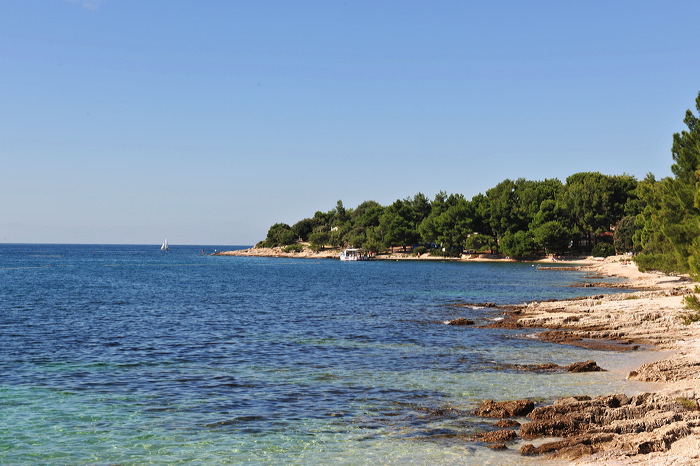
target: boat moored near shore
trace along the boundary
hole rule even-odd
[[[341,261],[359,261],[370,260],[373,256],[371,252],[365,249],[349,248],[342,251],[339,257]]]

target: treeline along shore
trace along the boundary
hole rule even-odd
[[[396,250],[434,257],[459,257],[465,254],[488,254],[520,260],[550,255],[590,255],[602,257],[624,253],[633,253],[639,269],[700,275],[700,192],[697,173],[700,168],[700,120],[688,109],[684,121],[688,130],[674,134],[671,147],[673,176],[657,180],[651,173],[641,180],[629,175],[607,175],[597,172],[582,172],[571,175],[563,182],[557,179],[539,181],[506,179],[492,188],[469,199],[461,194],[439,193],[431,200],[422,193],[395,201],[386,207],[370,199],[353,208],[346,208],[341,200],[331,211],[316,213],[293,224],[277,223],[269,228],[266,238],[257,244],[255,248],[279,248],[285,253],[303,252],[306,247],[319,254],[329,248],[357,247],[378,253]],[[695,102],[700,113],[700,92]]]
[[[247,255],[286,255],[300,257],[337,257],[337,248],[355,246],[387,254],[401,254],[403,258],[450,257],[475,260],[493,257],[519,260],[547,255],[593,255],[607,258],[584,265],[591,273],[626,277],[625,286],[637,291],[562,301],[525,303],[502,311],[504,319],[491,325],[545,329],[538,337],[556,343],[632,351],[640,345],[673,351],[673,355],[637,368],[627,375],[629,379],[663,384],[648,393],[566,397],[548,405],[538,405],[537,400],[487,400],[475,411],[464,415],[484,417],[484,432],[466,441],[483,442],[495,449],[518,449],[521,454],[572,461],[582,464],[700,464],[700,287],[696,282],[700,273],[700,120],[689,109],[684,118],[688,130],[672,135],[672,176],[657,181],[652,174],[640,181],[629,175],[608,176],[597,172],[577,173],[562,181],[507,180],[469,200],[458,194],[439,193],[432,201],[420,193],[385,207],[371,200],[347,210],[339,200],[335,208],[293,224],[275,223],[255,249],[222,254]],[[547,366],[520,368],[537,372],[569,368]],[[573,367],[594,370],[607,369],[588,362]],[[700,113],[700,93],[695,104]],[[458,323],[471,324],[466,318]]]

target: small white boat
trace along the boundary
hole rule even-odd
[[[342,251],[339,257],[341,261],[358,261],[371,260],[372,256],[371,252],[364,249],[350,248]]]
[[[167,238],[166,238],[162,245],[160,249],[166,251],[170,250],[170,247],[169,249]]]

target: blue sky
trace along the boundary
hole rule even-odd
[[[431,198],[441,190],[471,197],[507,178],[561,179],[580,171],[670,176],[672,133],[684,130],[682,119],[700,91],[700,1],[499,1],[317,1],[2,0],[0,10],[0,242],[158,243],[167,235],[171,244],[253,244],[264,237],[271,223],[292,223],[319,210],[331,210],[340,198],[348,208],[370,199],[384,204],[422,192]]]

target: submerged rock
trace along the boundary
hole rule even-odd
[[[520,427],[520,423],[514,420],[510,419],[501,419],[494,424],[495,427],[504,428],[509,428]]]
[[[600,368],[595,361],[589,360],[590,361],[580,362],[574,363],[566,366],[566,371],[569,372],[579,373],[582,372],[593,372],[604,371],[604,369]]]
[[[509,370],[514,370],[528,372],[535,372],[537,373],[542,372],[546,373],[555,372],[565,372],[565,367],[558,365],[554,363],[544,363],[542,364],[500,364],[495,368],[502,370],[502,369]]]
[[[483,417],[500,418],[518,416],[524,416],[531,412],[534,408],[534,402],[529,400],[519,400],[496,402],[492,400],[487,400],[475,411],[475,415]]]
[[[515,430],[507,429],[502,429],[494,431],[478,434],[477,438],[485,442],[500,442],[509,441],[513,440],[517,438],[517,434]]]
[[[474,321],[464,318],[456,318],[458,319],[454,319],[447,322],[447,325],[464,326],[474,325],[475,323]]]
[[[508,449],[506,445],[503,443],[498,443],[496,444],[487,445],[489,446],[487,447],[493,450],[506,450]]]

